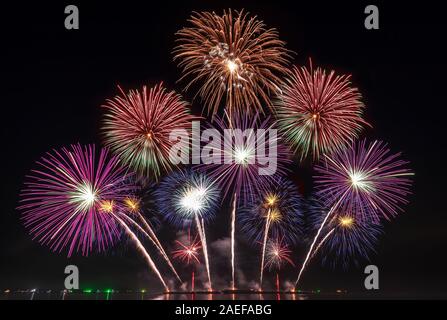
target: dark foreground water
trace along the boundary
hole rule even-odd
[[[286,293],[200,293],[176,293],[168,294],[137,292],[93,292],[85,293],[81,292],[77,293],[61,292],[18,292],[0,293],[0,300],[297,300],[320,299],[343,299],[350,298],[345,294],[322,294],[310,293],[306,294],[298,293],[293,294],[288,292]]]
[[[308,300],[353,300],[390,299],[394,300],[407,299],[441,299],[439,295],[428,297],[411,294],[385,294],[377,292],[375,293],[349,293],[343,292],[335,293],[319,293],[315,292],[303,293],[297,293],[285,292],[277,293],[273,292],[265,293],[248,292],[240,293],[229,293],[225,292],[213,293],[173,293],[169,294],[141,292],[137,291],[85,292],[75,292],[41,291],[37,292],[21,291],[7,292],[0,293],[0,300],[295,300],[299,301]]]
[[[233,292],[229,291],[219,291],[211,293],[205,292],[179,292],[171,293],[149,292],[145,290],[116,290],[112,289],[100,290],[87,289],[74,291],[60,290],[5,290],[0,292],[0,300],[294,300],[298,301],[307,300],[371,300],[382,299],[389,300],[440,299],[446,299],[447,292],[430,293],[400,292],[366,291],[358,293],[354,293],[345,291],[329,292],[311,291],[313,292],[298,292],[294,293],[290,292],[265,292],[261,293],[249,290]]]

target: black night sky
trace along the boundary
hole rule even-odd
[[[81,287],[104,288],[143,288],[162,290],[158,282],[131,244],[123,243],[104,254],[69,258],[55,253],[33,241],[21,224],[16,207],[24,178],[39,157],[49,150],[78,142],[100,144],[101,103],[117,93],[117,84],[127,89],[156,84],[162,80],[167,87],[181,92],[182,84],[176,82],[181,73],[172,60],[175,32],[185,25],[191,11],[212,10],[220,13],[226,8],[245,9],[263,20],[268,26],[277,28],[280,36],[296,54],[294,63],[304,65],[311,56],[314,64],[343,73],[351,73],[353,82],[363,95],[366,106],[365,118],[374,127],[363,132],[362,137],[385,140],[394,151],[402,151],[415,173],[413,193],[404,213],[385,225],[385,233],[371,262],[380,268],[380,293],[388,296],[447,297],[447,228],[445,155],[446,51],[442,46],[446,37],[445,19],[441,9],[424,1],[424,7],[402,3],[393,7],[383,2],[370,1],[380,9],[380,30],[365,30],[364,25],[364,3],[323,4],[319,1],[294,1],[294,6],[281,1],[256,1],[122,1],[118,3],[82,1],[63,1],[53,5],[21,4],[1,7],[1,130],[2,134],[0,236],[0,288],[63,288],[64,266],[75,263],[80,269]],[[363,266],[345,271],[321,267],[315,260],[304,275],[302,284],[305,289],[335,290],[341,288],[363,293]],[[240,241],[237,262],[248,282],[257,278],[257,253]],[[290,176],[306,196],[312,189],[312,171],[310,165],[297,165]],[[223,209],[218,220],[209,230],[209,243],[229,235],[229,211]],[[80,12],[80,30],[64,29],[64,7],[69,4],[78,4]],[[216,278],[231,279],[229,263],[221,257],[216,263]],[[174,229],[166,227],[160,230],[160,236],[168,251],[175,237]],[[287,268],[282,275],[284,280],[295,280],[297,269]],[[298,262],[305,253],[303,246],[297,248],[294,257]],[[196,115],[202,109],[197,99],[192,105]],[[182,93],[189,102],[193,99],[193,93]],[[266,279],[271,282],[274,274],[267,274]]]

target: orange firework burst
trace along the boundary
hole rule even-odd
[[[190,20],[193,26],[184,28],[177,33],[179,44],[174,50],[175,60],[179,60],[179,67],[183,69],[183,75],[181,80],[189,77],[190,81],[185,90],[189,89],[193,83],[201,83],[196,95],[200,96],[207,106],[209,114],[215,115],[221,103],[224,103],[230,114],[234,112],[250,112],[256,109],[262,109],[263,105],[273,107],[269,96],[279,93],[279,87],[282,82],[281,77],[287,73],[287,67],[290,57],[289,52],[285,47],[285,42],[279,40],[276,29],[266,29],[266,25],[255,17],[249,17],[247,13],[234,11],[230,9],[221,15],[211,12],[194,13]]]

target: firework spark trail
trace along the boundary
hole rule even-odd
[[[313,241],[311,245],[304,261],[300,270],[299,274],[295,283],[295,287],[298,285],[299,281],[304,270],[311,256],[313,249],[320,234],[328,219],[337,208],[345,197],[349,190],[350,189],[348,189],[331,208],[328,213],[325,217],[321,224]]]
[[[317,253],[326,240],[332,235],[335,230],[335,228],[332,228],[324,237],[319,243],[313,253],[310,258],[310,260],[313,259],[313,258]]]
[[[265,226],[263,242],[262,249],[261,263],[260,272],[260,289],[262,290],[263,277],[264,265],[265,258],[265,254],[267,243],[269,229],[271,220],[270,217],[270,209],[269,209],[266,220],[266,226]]]
[[[195,214],[195,219],[200,239],[202,244],[202,248],[204,256],[205,264],[207,272],[207,274],[209,282],[209,289],[212,290],[212,284],[210,272],[209,261],[207,247],[206,239],[205,234],[198,216],[198,214]]]
[[[150,227],[146,221],[146,224],[150,231],[151,235],[148,234],[138,223],[128,216],[126,215],[121,215],[124,217],[131,223],[150,240],[159,251],[162,256],[165,260],[178,280],[182,283],[183,282],[176,271],[169,258],[155,235]],[[143,220],[145,219],[139,214]]]
[[[279,273],[276,273],[276,289],[278,293],[278,301],[279,299],[280,286]]]
[[[207,268],[210,275],[209,258],[208,253],[207,240],[205,230],[204,220],[202,216],[201,221],[202,224],[201,227],[203,231],[203,236],[206,253],[206,260]],[[209,290],[212,291],[212,286],[211,277],[209,274],[209,278],[210,286]]]
[[[232,213],[231,218],[231,257],[232,277],[232,289],[235,289],[235,231],[236,211],[237,195],[235,192],[234,196]]]
[[[280,291],[280,285],[279,274],[277,271],[276,276],[276,289],[277,295],[276,293],[276,298],[278,301],[281,300]]]
[[[149,265],[158,277],[162,283],[166,291],[170,291],[164,280],[161,274],[157,268],[154,262],[140,241],[135,234],[122,219],[113,213],[112,214],[124,229],[129,236],[134,242],[137,248],[143,255]]]
[[[271,270],[273,269],[280,270],[283,265],[287,263],[293,266],[295,266],[294,262],[291,260],[290,255],[292,252],[284,241],[284,238],[276,238],[268,241],[267,245],[266,254],[266,259],[265,268]]]
[[[182,282],[181,278],[180,278],[170,260],[158,238],[155,233],[151,227],[140,213],[139,212],[137,213],[144,226],[151,236],[153,241],[155,242],[155,244],[165,259],[171,269],[176,276],[179,281]]]

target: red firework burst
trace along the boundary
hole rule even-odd
[[[280,238],[276,238],[275,240],[271,240],[267,243],[265,268],[271,269],[275,269],[279,270],[285,263],[288,263],[295,267],[295,265],[289,256],[292,252],[284,241],[284,240]]]
[[[278,125],[286,140],[295,150],[301,154],[301,160],[311,153],[314,159],[318,159],[320,154],[331,153],[344,147],[350,143],[356,138],[364,125],[370,125],[362,117],[364,105],[361,101],[361,95],[356,88],[351,86],[349,75],[335,75],[334,70],[329,73],[320,68],[314,69],[310,61],[310,71],[305,67],[293,67],[291,78],[286,82],[276,108]]]
[[[161,83],[155,87],[147,89],[145,85],[141,91],[131,89],[127,95],[120,87],[121,96],[116,96],[112,99],[107,100],[107,104],[103,106],[106,110],[103,130],[106,145],[128,165],[141,175],[154,177],[156,180],[163,172],[172,170],[172,164],[169,158],[169,153],[173,145],[178,142],[170,140],[170,134],[175,130],[189,130],[191,126],[191,121],[197,118],[190,115],[189,104],[173,91],[167,92]],[[185,148],[190,147],[186,143]]]
[[[198,259],[199,251],[201,248],[201,243],[197,236],[197,234],[192,240],[189,234],[187,243],[185,244],[178,240],[176,240],[176,243],[179,249],[176,250],[172,252],[175,259],[178,259],[187,264],[194,263],[200,264],[200,260]]]

